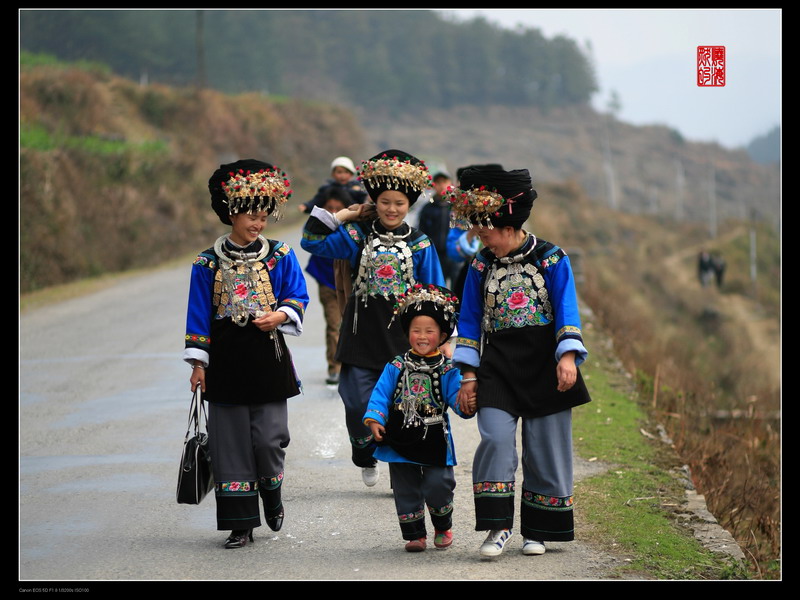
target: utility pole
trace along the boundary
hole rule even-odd
[[[683,197],[685,185],[685,178],[683,166],[680,158],[675,158],[676,178],[676,192],[675,196],[676,200],[675,207],[675,217],[676,221],[681,221],[683,217]]]
[[[207,86],[206,75],[205,56],[204,45],[204,27],[203,10],[196,10],[196,48],[197,70],[197,79],[196,84],[198,89],[203,89]]]
[[[712,239],[717,238],[717,222],[716,205],[715,182],[715,164],[712,158],[711,162],[709,188],[709,232]]]

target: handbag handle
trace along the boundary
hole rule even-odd
[[[199,433],[201,417],[201,414],[207,428],[208,421],[205,407],[202,396],[202,392],[199,385],[197,385],[194,390],[190,406],[188,419],[187,430],[185,439],[189,439],[190,433],[194,432],[195,436]]]

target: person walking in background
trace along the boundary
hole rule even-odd
[[[425,204],[420,211],[418,228],[430,238],[436,248],[440,260],[447,285],[452,286],[454,280],[457,276],[459,267],[454,261],[449,258],[447,251],[448,236],[451,230],[450,225],[450,204],[444,199],[444,194],[452,186],[452,180],[449,174],[443,171],[439,171],[432,176],[434,194],[429,202]]]
[[[367,198],[367,194],[364,188],[356,177],[356,169],[351,159],[346,156],[339,156],[332,161],[330,167],[331,175],[319,189],[313,198],[298,207],[301,212],[309,213],[314,206],[321,207],[325,200],[326,192],[333,188],[339,189],[350,195],[352,199],[352,203],[361,203],[365,202]]]
[[[342,316],[337,297],[334,259],[327,257],[312,254],[305,271],[317,281],[319,293],[319,299],[322,306],[326,325],[325,334],[327,373],[326,383],[330,385],[338,384],[339,380],[340,363],[335,358]],[[340,188],[331,186],[322,191],[321,208],[332,214],[336,213],[353,204],[352,197]]]
[[[377,463],[372,454],[373,435],[362,419],[375,384],[387,362],[406,350],[408,343],[398,322],[392,320],[395,299],[417,283],[444,285],[444,280],[436,251],[428,237],[404,222],[409,208],[430,185],[430,176],[426,166],[420,160],[404,151],[390,149],[362,162],[359,175],[374,204],[355,204],[333,215],[317,207],[313,209],[304,229],[301,246],[311,254],[348,260],[353,271],[352,292],[348,300],[342,323],[336,357],[341,364],[339,392],[345,407],[346,422],[352,450],[352,462],[362,469],[362,479],[367,486],[375,486],[379,476]]]
[[[183,359],[192,366],[190,385],[193,392],[199,386],[209,406],[208,431],[215,486],[217,530],[231,530],[224,548],[240,548],[253,541],[253,529],[261,525],[259,502],[260,496],[268,526],[275,532],[281,529],[284,517],[281,489],[284,478],[285,450],[289,443],[287,399],[300,393],[300,385],[283,335],[301,335],[303,318],[309,301],[303,273],[292,249],[285,243],[261,236],[269,215],[279,218],[281,208],[291,195],[290,182],[280,169],[260,160],[247,159],[220,166],[208,180],[212,207],[224,224],[231,226],[231,232],[218,238],[212,246],[198,255],[192,266]]]

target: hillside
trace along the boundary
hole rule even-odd
[[[308,199],[327,175],[331,158],[341,154],[360,156],[363,151],[362,131],[349,112],[333,106],[272,98],[256,93],[228,96],[213,91],[138,84],[94,67],[57,64],[22,68],[20,77],[20,287],[23,292],[99,274],[158,264],[194,247],[199,237],[206,238],[223,227],[211,210],[206,181],[219,164],[254,156],[281,166],[293,180],[294,194],[288,210]]]
[[[500,162],[508,168],[530,167],[540,195],[534,206],[532,229],[539,235],[563,246],[580,266],[582,296],[614,340],[614,348],[651,401],[654,412],[666,422],[716,516],[759,561],[779,553],[780,427],[771,416],[780,410],[780,263],[778,167],[757,165],[743,152],[729,152],[715,145],[690,143],[665,127],[631,127],[585,108],[550,110],[460,107],[449,111],[430,110],[410,117],[355,113],[333,105],[287,100],[254,93],[229,96],[212,91],[137,84],[96,67],[55,64],[23,67],[20,74],[20,289],[26,292],[103,273],[155,265],[197,248],[197,242],[225,229],[209,208],[207,179],[219,163],[250,156],[270,160],[287,171],[296,191],[288,207],[288,219],[300,220],[295,206],[309,197],[326,176],[331,158],[345,153],[357,161],[382,148],[399,147],[454,168],[476,162]],[[700,288],[694,276],[699,248],[720,251],[728,260],[728,278],[722,290]],[[758,231],[758,281],[749,281],[749,238]],[[713,179],[718,236],[708,235],[709,189]],[[736,424],[714,421],[718,410],[750,416]],[[605,190],[610,168],[617,184],[616,211]],[[676,205],[675,166],[683,169],[682,204]]]
[[[376,148],[392,143],[394,147],[409,148],[444,162],[453,170],[466,164],[498,162],[509,168],[529,168],[536,183],[574,181],[595,201],[618,210],[680,221],[692,221],[716,227],[727,219],[757,218],[778,229],[780,216],[780,171],[777,163],[762,165],[752,160],[744,149],[732,151],[713,143],[702,143],[686,140],[676,131],[664,126],[636,127],[585,107],[569,107],[544,111],[532,108],[494,106],[486,108],[461,106],[450,110],[431,109],[407,115],[390,116],[371,112],[358,115],[369,140]]]

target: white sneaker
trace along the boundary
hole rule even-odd
[[[362,468],[362,479],[366,486],[371,487],[375,486],[378,481],[379,477],[379,472],[377,462],[376,465],[372,467],[366,468]]]
[[[540,541],[528,539],[524,539],[523,543],[522,552],[525,555],[541,555],[545,553],[546,549],[544,543]]]
[[[505,530],[494,530],[490,531],[486,539],[480,547],[480,555],[487,557],[494,557],[499,556],[502,552],[506,543],[513,534],[512,530],[507,529]]]

